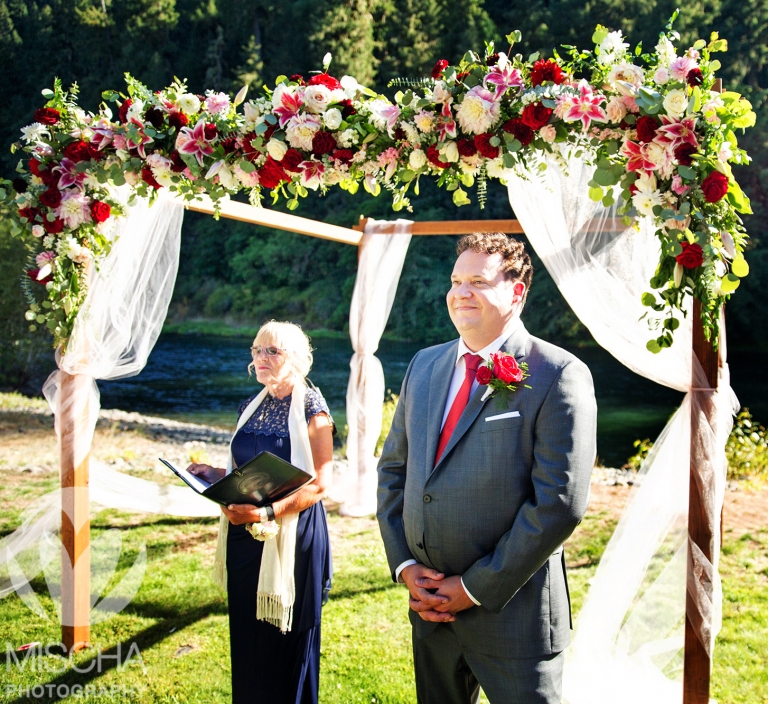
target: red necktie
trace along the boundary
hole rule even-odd
[[[483,360],[481,356],[468,353],[464,355],[466,367],[464,380],[454,400],[440,434],[435,460],[435,465],[438,463],[463,412],[469,400],[471,392],[472,386],[476,378],[477,371]]]

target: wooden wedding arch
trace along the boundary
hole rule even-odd
[[[81,624],[72,626],[62,626],[62,642],[70,652],[86,647],[90,638],[90,563],[88,550],[90,542],[89,503],[88,497],[89,465],[88,456],[76,467],[73,449],[76,445],[73,437],[61,437],[61,489],[78,488],[73,492],[62,492],[62,531],[63,559],[69,561],[73,568],[62,572],[62,623]],[[350,228],[342,227],[235,201],[227,201],[218,208],[221,217],[315,237],[363,248],[363,234],[367,220],[362,214],[358,223]],[[690,593],[686,592],[683,704],[709,704],[711,661],[694,629],[692,617],[697,613]],[[692,414],[688,532],[691,539],[711,562],[715,543],[707,518],[707,508],[696,484],[695,458],[701,456],[697,450],[702,442],[703,425],[714,418],[714,407],[705,403],[705,420],[697,414]],[[525,234],[517,219],[493,220],[422,221],[413,223],[412,234],[416,236],[455,235],[494,231],[509,234]],[[693,352],[703,367],[710,389],[717,389],[719,354],[705,336],[699,313],[699,301],[695,300],[693,315]],[[76,377],[62,372],[62,408],[73,408],[65,399],[78,392]],[[205,196],[192,203],[183,203],[191,211],[214,215],[214,203]],[[62,427],[74,433],[79,424],[63,419]]]

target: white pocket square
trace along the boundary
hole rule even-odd
[[[512,411],[484,418],[486,422],[508,418],[520,417],[519,411]]]

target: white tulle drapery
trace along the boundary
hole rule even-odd
[[[347,448],[348,467],[333,495],[344,501],[339,511],[345,516],[363,516],[376,513],[376,469],[375,448],[382,429],[382,407],[385,391],[385,378],[380,360],[375,356],[393,304],[400,276],[411,237],[411,221],[397,219],[394,234],[382,234],[391,231],[393,223],[368,219],[361,244],[358,271],[350,309],[350,336],[354,353],[350,362],[350,373],[346,401],[348,429]]]
[[[589,201],[586,191],[594,168],[576,159],[559,164],[553,157],[542,177],[512,178],[509,183],[509,201],[529,240],[571,307],[599,344],[634,372],[666,386],[688,392],[644,463],[628,505],[598,567],[577,622],[575,640],[569,649],[564,682],[564,700],[570,704],[648,703],[677,704],[682,700],[682,657],[687,588],[697,606],[696,631],[710,656],[721,619],[721,597],[717,569],[720,512],[723,501],[726,467],[724,449],[736,407],[723,354],[718,391],[711,391],[697,359],[692,362],[690,316],[681,319],[673,347],[653,356],[644,345],[652,335],[643,317],[647,310],[640,301],[658,262],[659,246],[648,220],[641,219],[627,229],[616,217],[615,210]],[[696,483],[708,509],[708,522],[715,539],[712,562],[688,539],[687,520],[692,444],[695,449]],[[692,421],[697,434],[692,443]]]
[[[112,235],[115,242],[109,254],[91,274],[86,300],[78,315],[65,354],[57,354],[58,369],[46,380],[43,391],[55,415],[55,426],[62,454],[71,458],[77,468],[89,454],[99,410],[99,394],[95,379],[115,379],[137,375],[144,366],[161,330],[172,294],[178,266],[183,205],[161,195],[153,205],[139,199],[126,206],[127,214],[118,220]],[[90,476],[91,498],[105,507],[193,515],[212,515],[205,502],[181,487],[182,495],[176,490],[94,466]],[[58,529],[61,521],[61,494],[55,491],[31,506],[18,529],[0,542],[0,568],[12,566],[18,555]],[[12,589],[23,589],[26,580],[11,568]],[[8,592],[9,584],[0,587],[0,596]],[[23,570],[30,580],[35,575]]]

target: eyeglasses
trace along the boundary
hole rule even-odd
[[[252,346],[250,349],[253,357],[258,357],[263,351],[266,355],[271,357],[276,356],[281,352],[287,351],[286,349],[273,346],[262,347],[260,346]]]

